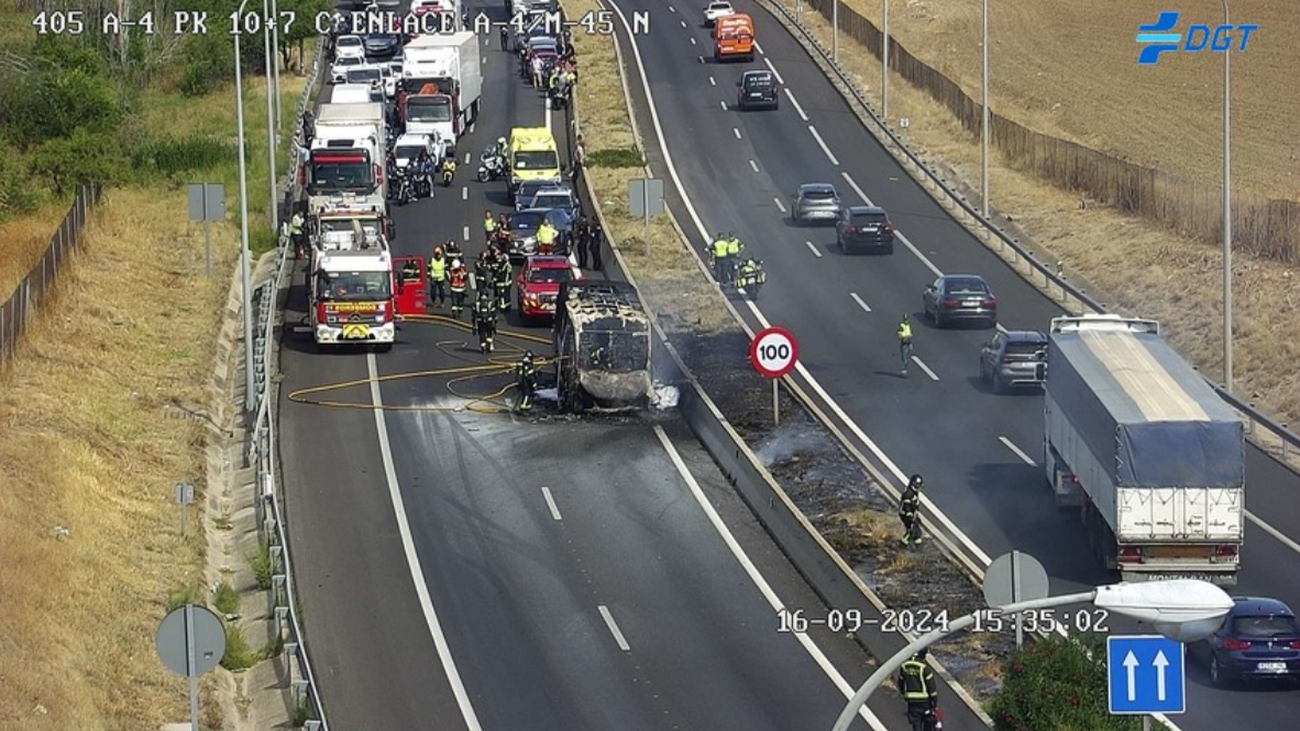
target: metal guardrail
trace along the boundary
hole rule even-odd
[[[1072,298],[1095,313],[1108,313],[1105,305],[1068,281],[1060,272],[1037,258],[1016,239],[988,219],[984,218],[972,203],[948,185],[943,177],[910,148],[878,114],[875,108],[862,93],[844,68],[832,58],[831,52],[782,3],[775,0],[757,0],[774,13],[779,13],[806,38],[809,44],[838,76],[840,81],[874,123],[877,129],[887,137],[891,151],[899,153],[947,196],[950,202],[958,207],[988,235],[995,239],[1000,253],[1010,248],[1013,264],[1022,261],[1043,277],[1043,286],[1050,297],[1053,286],[1059,290],[1064,301]],[[1290,467],[1287,458],[1288,451],[1300,452],[1300,435],[1289,430],[1289,424],[1277,421],[1259,411],[1254,404],[1229,394],[1223,386],[1206,377],[1206,381],[1222,399],[1244,415],[1248,422],[1248,433],[1254,435],[1257,423],[1281,442],[1281,464]]]
[[[256,307],[255,349],[254,357],[256,392],[246,396],[257,412],[252,423],[248,462],[256,471],[256,493],[255,506],[259,536],[269,554],[273,572],[268,611],[273,615],[277,638],[282,642],[282,657],[287,675],[291,721],[310,731],[329,731],[316,677],[306,647],[295,589],[282,503],[276,418],[272,410],[279,391],[271,375],[275,373],[278,356],[274,343],[279,293],[283,282],[291,274],[293,257],[286,237],[278,239],[274,276],[255,291],[252,306]],[[324,38],[317,40],[313,65],[296,109],[295,121],[300,119],[310,102],[324,62]],[[285,200],[291,199],[301,161],[295,144],[291,149],[288,169],[282,181]]]

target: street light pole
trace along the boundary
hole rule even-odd
[[[881,115],[884,120],[888,121],[888,97],[889,75],[889,0],[883,0],[882,21],[882,75],[881,98]]]
[[[1089,591],[1011,603],[992,610],[1001,615],[1012,615],[1031,610],[1052,608],[1086,602],[1113,613],[1151,623],[1158,632],[1179,642],[1190,642],[1211,636],[1235,602],[1218,586],[1199,580],[1157,580],[1152,582],[1124,583],[1097,587]],[[881,665],[848,701],[831,731],[846,731],[874,690],[919,651],[950,635],[971,627],[986,609],[981,609],[959,618],[916,639]]]
[[[239,155],[238,163],[240,198],[242,299],[244,342],[244,359],[246,379],[245,409],[250,412],[254,410],[256,403],[256,391],[253,358],[254,345],[252,333],[252,297],[248,221],[246,149],[242,95],[242,71],[240,33],[233,33],[235,61],[235,79],[238,151]],[[244,0],[235,13],[241,19],[248,0]]]
[[[272,39],[274,32],[274,19],[271,15],[269,0],[263,0],[264,30],[264,54],[266,69],[267,133],[268,155],[269,204],[267,210],[267,219],[272,231],[277,231],[279,224],[279,217],[276,177],[276,128],[275,130],[273,68],[275,62],[272,53]]]
[[[1232,288],[1232,227],[1231,194],[1230,79],[1230,60],[1231,54],[1230,50],[1223,52],[1224,62],[1223,107],[1223,177],[1222,186],[1223,270],[1223,288],[1224,388],[1230,395],[1233,391],[1233,341]],[[1225,27],[1229,22],[1229,0],[1222,0]]]
[[[990,119],[989,104],[989,61],[988,0],[982,0],[982,79],[981,124],[981,208],[982,216],[986,221],[989,216],[989,165],[988,156]]]
[[[838,33],[839,29],[838,25],[839,4],[839,0],[833,0],[832,19],[832,60],[837,63],[838,61]]]
[[[278,135],[282,121],[282,114],[280,92],[280,72],[279,65],[280,53],[278,43],[278,20],[279,16],[278,5],[278,0],[271,0],[271,17],[276,26],[272,35],[272,57],[273,61],[271,75],[274,91],[274,126],[278,139]]]

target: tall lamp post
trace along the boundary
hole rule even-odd
[[[882,19],[882,71],[881,94],[881,115],[884,120],[888,120],[888,93],[889,71],[889,0],[883,0]]]
[[[277,90],[274,81],[276,59],[273,54],[273,38],[278,36],[277,22],[269,0],[263,0],[264,32],[264,54],[266,70],[267,134],[268,140],[268,171],[269,193],[267,218],[272,231],[277,231],[279,224],[279,215],[276,179],[276,131],[274,105]]]
[[[1235,603],[1220,587],[1200,580],[1181,579],[1138,583],[1123,583],[1099,587],[1089,591],[1014,603],[998,608],[999,613],[1010,614],[1029,610],[1051,608],[1089,601],[1100,608],[1151,623],[1159,633],[1177,641],[1188,642],[1206,638],[1216,630],[1222,619]],[[938,629],[920,637],[901,650],[878,668],[850,699],[831,730],[846,731],[871,694],[909,658],[943,638],[973,625],[983,609],[953,621],[947,627]]]
[[[833,0],[832,17],[832,60],[837,63],[838,61],[838,26],[839,0]]]
[[[246,373],[246,384],[245,407],[248,412],[254,409],[256,389],[253,356],[254,345],[252,334],[252,300],[248,220],[246,150],[242,93],[242,67],[240,33],[234,33],[235,77],[240,203],[241,249],[241,271],[243,298],[244,361]],[[236,12],[236,17],[241,19],[248,0],[243,0]]]
[[[1232,270],[1231,156],[1230,131],[1230,49],[1224,51],[1223,114],[1223,155],[1222,210],[1223,246],[1223,288],[1224,388],[1231,395],[1233,391]],[[1229,0],[1221,0],[1224,12],[1224,25],[1229,24]]]
[[[981,207],[982,216],[986,221],[989,216],[989,166],[988,155],[990,116],[989,107],[989,61],[988,0],[982,0],[982,81],[981,114]]]

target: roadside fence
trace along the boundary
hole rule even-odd
[[[99,203],[103,191],[99,184],[80,185],[73,201],[58,228],[51,237],[41,258],[20,282],[8,299],[0,308],[0,367],[15,355],[20,340],[29,321],[35,316],[41,303],[53,285],[70,253],[75,253],[91,209]]]
[[[859,110],[869,116],[873,123],[869,128],[892,154],[953,214],[955,219],[973,229],[984,242],[1013,265],[1028,266],[1027,280],[1068,309],[1106,314],[1107,306],[1068,280],[1057,264],[1041,260],[1018,240],[992,221],[982,217],[976,204],[954,189],[932,164],[923,159],[907,145],[879,114],[846,70],[832,59],[830,49],[822,44],[799,20],[796,12],[779,0],[759,0],[760,4],[783,18],[786,24],[802,36],[818,61],[837,76],[841,88],[853,97]],[[1225,388],[1207,377],[1206,382],[1245,419],[1248,436],[1266,453],[1293,470],[1290,458],[1300,453],[1300,434],[1290,430],[1290,425],[1274,419],[1260,411],[1255,404],[1228,393]],[[956,84],[908,54],[909,63],[897,59],[908,51],[891,38],[891,69],[914,68],[919,80],[911,82],[929,91],[936,99],[950,105],[973,103]],[[874,26],[848,8],[840,7],[842,28],[878,56],[882,34]],[[1300,254],[1300,204],[1291,213],[1277,214],[1276,221],[1294,220],[1296,232],[1295,249]],[[809,5],[828,14],[831,0],[809,0]],[[1274,201],[1276,211],[1291,210],[1287,201]],[[941,92],[932,91],[925,78],[933,79],[929,83]],[[1055,139],[1026,130],[1047,140]],[[996,140],[996,120],[991,128]],[[978,132],[978,108],[976,104],[976,128]],[[1014,123],[1002,119],[1004,127]]]
[[[990,144],[1005,154],[1014,166],[1069,190],[1082,190],[1101,203],[1156,221],[1175,231],[1209,243],[1218,243],[1222,238],[1221,193],[1219,186],[1179,179],[1163,171],[1132,163],[1074,142],[1043,134],[990,111]],[[1289,263],[1300,263],[1300,201],[1234,195],[1232,218],[1234,247],[1263,257]],[[980,134],[981,106],[954,81],[910,53],[895,37],[890,37],[890,69],[947,108],[970,134]],[[883,32],[859,13],[841,3],[838,11],[842,32],[865,46],[875,57],[880,58]],[[833,0],[807,0],[807,4],[831,23]]]
[[[247,410],[254,413],[247,461],[256,473],[254,502],[260,539],[267,548],[273,571],[268,610],[274,620],[276,636],[282,643],[283,682],[287,685],[292,722],[308,731],[328,731],[328,724],[315,673],[307,651],[289,553],[282,490],[275,404],[279,396],[276,380],[278,354],[275,345],[281,286],[291,275],[293,258],[287,239],[282,236],[278,241],[274,273],[268,281],[256,289],[248,306],[253,307],[256,319],[254,334],[255,393],[248,394]],[[313,93],[324,65],[324,39],[317,39],[314,61],[295,112],[295,126],[313,100]],[[292,202],[300,161],[296,145],[291,148],[289,166],[282,183],[284,201]]]

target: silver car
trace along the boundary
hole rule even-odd
[[[800,186],[797,192],[792,196],[791,221],[797,225],[812,221],[833,223],[838,220],[842,209],[841,199],[833,185],[826,183],[807,183]]]
[[[1046,375],[1046,358],[1049,341],[1043,333],[1035,331],[1009,331],[996,333],[980,350],[980,381],[991,385],[994,392],[1001,393],[1012,387],[1042,385]]]

